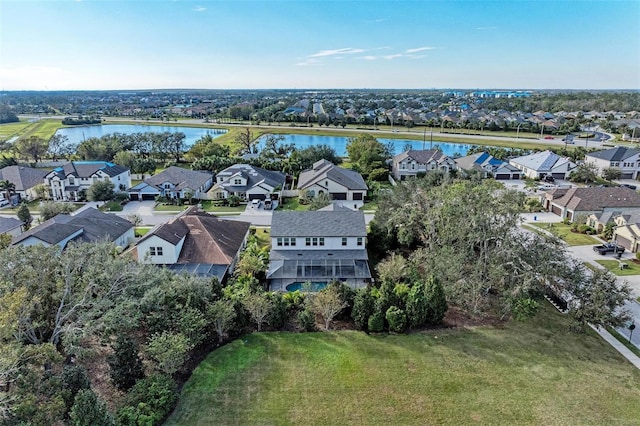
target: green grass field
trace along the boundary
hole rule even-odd
[[[280,425],[289,424],[322,425],[356,424],[361,425],[494,424],[498,425],[581,424],[636,424],[640,416],[640,372],[594,333],[581,335],[568,332],[568,319],[545,304],[541,314],[527,322],[512,322],[503,327],[480,327],[465,329],[445,329],[407,335],[373,335],[352,331],[320,333],[254,333],[214,351],[199,365],[183,388],[180,401],[166,425]]]
[[[599,244],[599,241],[591,236],[585,234],[575,233],[571,231],[571,225],[567,225],[562,223],[548,223],[536,222],[528,224],[550,232],[564,241],[571,246],[588,245]]]
[[[617,260],[596,260],[597,263],[603,266],[610,271],[616,275],[620,276],[639,275],[640,273],[640,265],[630,261],[625,261],[621,262],[628,265],[625,269],[620,269],[620,262]]]

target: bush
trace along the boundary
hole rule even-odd
[[[128,193],[124,192],[118,192],[114,194],[113,200],[121,203],[125,201],[129,201],[129,197]]]
[[[404,311],[395,306],[391,306],[386,312],[385,317],[389,325],[389,329],[394,332],[401,333],[405,331],[407,323],[407,319],[406,315]]]
[[[379,312],[376,312],[368,318],[368,325],[369,331],[374,332],[382,332],[384,329],[384,321],[385,319],[383,313]]]
[[[108,358],[108,362],[110,369],[110,376],[113,383],[118,389],[124,390],[128,390],[135,384],[138,379],[144,377],[144,368],[141,359],[138,354],[138,348],[134,340],[124,334],[119,334],[117,339],[113,347],[114,354]]]
[[[114,425],[114,421],[104,402],[100,400],[94,392],[90,389],[86,389],[78,392],[72,409],[70,413],[70,424],[76,426],[110,426]]]
[[[300,327],[305,331],[311,332],[316,330],[316,326],[315,313],[311,309],[307,308],[299,312],[297,316],[297,320]]]
[[[351,315],[356,326],[363,331],[368,331],[368,323],[369,319],[374,312],[375,306],[375,300],[369,287],[363,288],[356,291],[353,307]]]
[[[269,294],[269,299],[271,299],[271,308],[269,313],[267,322],[272,328],[276,329],[280,329],[284,327],[289,317],[288,314],[288,305],[281,294],[276,292],[274,292]]]
[[[125,405],[118,411],[117,418],[119,424],[128,426],[141,425],[158,425],[171,411],[177,402],[178,396],[175,390],[175,384],[171,378],[165,375],[156,375],[145,379],[140,380],[136,384],[126,396],[125,401]]]

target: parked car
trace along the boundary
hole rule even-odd
[[[550,140],[555,139],[551,136],[545,136],[545,138],[543,139]]]
[[[637,188],[637,186],[629,184],[620,184],[620,187],[624,187],[634,190],[638,189]]]
[[[555,182],[555,178],[551,175],[545,175],[543,179],[544,181],[549,183],[553,183]]]
[[[264,209],[267,210],[271,210],[272,206],[272,200],[268,199],[267,198],[264,202]]]
[[[625,251],[625,247],[615,243],[604,243],[606,244],[598,245],[593,247],[593,250],[601,255],[605,255],[608,253],[617,253],[621,254]]]
[[[259,208],[262,200],[258,199],[253,199],[252,202],[252,207]]]
[[[8,200],[4,199],[0,200],[0,207],[4,207],[9,205],[10,204]]]

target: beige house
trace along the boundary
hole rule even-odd
[[[607,212],[617,212],[621,214],[640,212],[640,194],[630,189],[623,187],[588,187],[586,188],[558,188],[547,191],[544,196],[543,203],[545,209],[558,215],[563,219],[567,219],[573,221],[580,217],[588,217],[595,214],[598,217]],[[602,223],[602,218],[598,220]]]
[[[616,226],[614,229],[613,240],[618,244],[622,245],[628,250],[635,253],[637,252],[640,244],[640,212],[638,213],[615,216],[614,222]]]

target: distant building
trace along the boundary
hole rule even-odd
[[[521,170],[525,176],[535,180],[549,175],[557,179],[567,179],[570,174],[578,165],[566,157],[562,157],[548,150],[520,157],[509,160],[509,164]]]
[[[640,170],[640,150],[632,148],[622,147],[616,147],[608,149],[585,154],[585,163],[592,164],[596,166],[600,175],[602,175],[603,170],[609,168],[618,168],[621,172],[620,179],[638,179]]]

